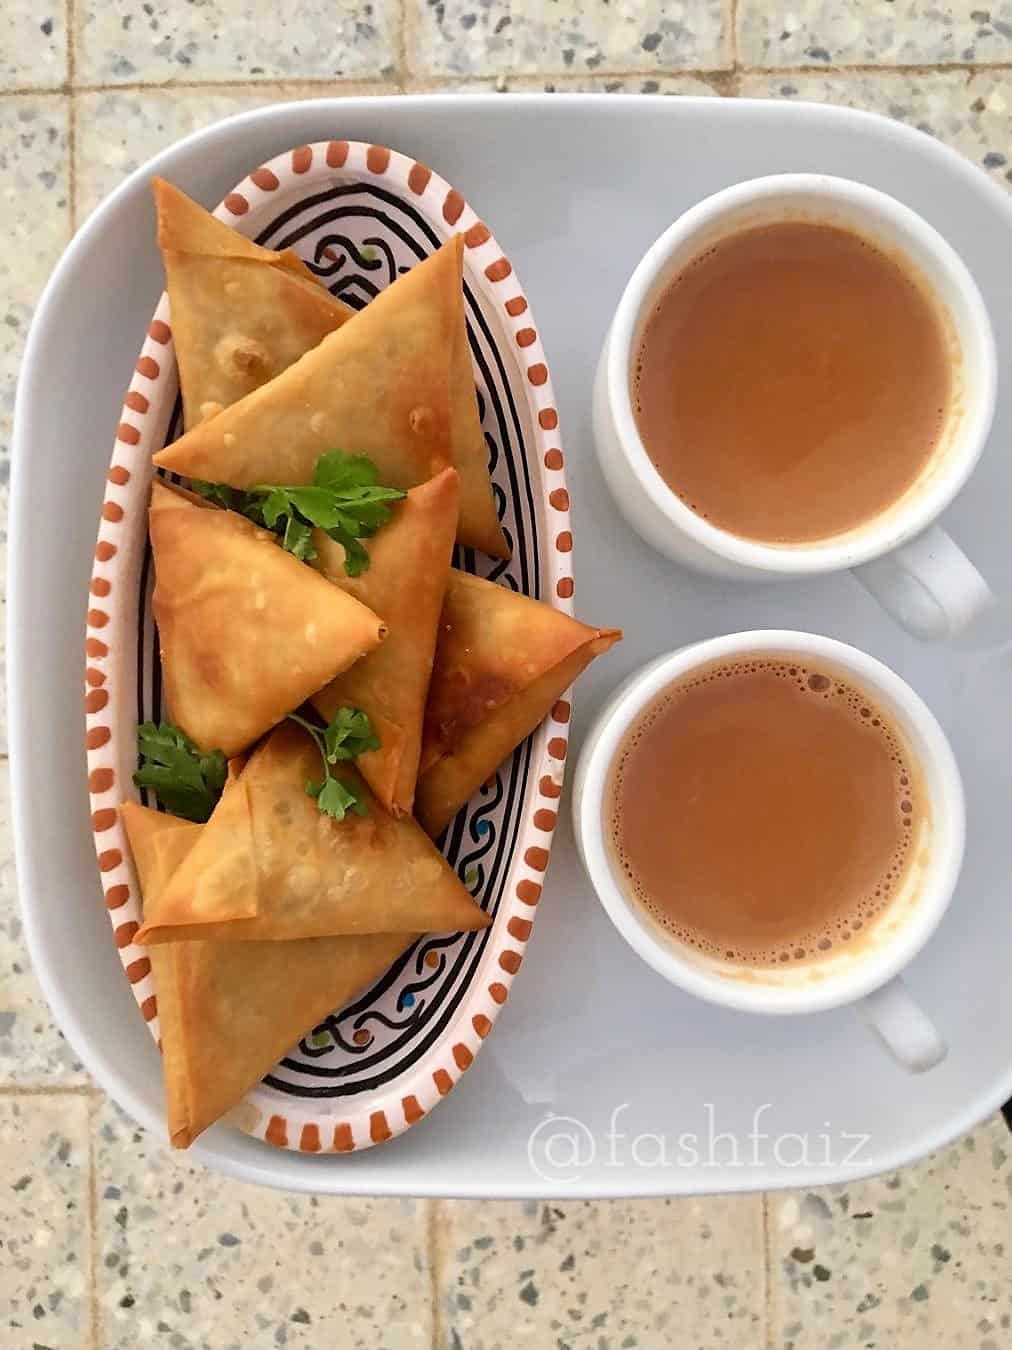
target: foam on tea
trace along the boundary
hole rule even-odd
[[[868,936],[899,893],[929,828],[927,798],[902,735],[879,706],[854,683],[827,665],[772,654],[713,663],[666,688],[632,725],[613,769],[606,800],[605,832],[615,864],[631,896],[674,937],[709,956],[750,966],[815,962]]]
[[[829,224],[790,220],[740,230],[718,240],[674,277],[660,295],[638,338],[632,380],[633,411],[648,455],[672,491],[703,518],[736,535],[772,544],[809,544],[849,532],[890,508],[922,477],[951,420],[955,359],[944,319],[927,289],[903,264],[857,233]]]

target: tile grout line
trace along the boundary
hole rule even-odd
[[[763,1191],[761,1196],[762,1224],[763,1279],[761,1295],[764,1323],[763,1350],[775,1350],[774,1339],[772,1254],[770,1201],[769,1192]]]
[[[717,81],[746,76],[797,76],[826,75],[841,79],[854,74],[902,76],[956,73],[975,74],[999,74],[1012,72],[1012,60],[989,63],[965,62],[894,65],[869,63],[855,64],[806,64],[778,66],[749,65],[735,61],[732,65],[713,67],[656,68],[628,67],[602,68],[575,74],[571,70],[528,73],[513,71],[454,78],[451,74],[418,76],[409,81],[411,88],[426,92],[444,90],[452,80],[454,89],[467,90],[499,79],[544,81],[578,87],[590,79],[599,80],[618,79],[657,80],[683,77]]]
[[[738,68],[740,74],[773,76],[786,75],[800,76],[821,74],[839,77],[856,74],[920,75],[954,73],[998,73],[1012,71],[1012,60],[989,63],[982,62],[918,63],[903,64],[849,63],[837,64],[825,63],[772,66],[741,64]]]
[[[32,1085],[0,1084],[0,1098],[31,1097],[58,1097],[77,1096],[91,1098],[100,1095],[97,1088],[90,1082],[85,1084],[75,1085]]]
[[[730,0],[729,14],[730,36],[731,66],[724,77],[712,76],[709,82],[716,93],[721,97],[738,97],[740,90],[740,80],[741,76],[739,58],[737,31],[737,23],[739,0]]]
[[[75,83],[71,86],[27,87],[18,90],[0,91],[3,96],[42,93],[57,94],[70,92],[79,95],[139,93],[262,91],[279,88],[288,89],[307,88],[353,92],[365,89],[395,89],[398,83],[396,77],[379,75],[374,79],[279,75],[260,79],[241,78],[237,79],[219,78],[199,79],[139,80],[120,82]]]
[[[295,77],[280,75],[258,80],[217,78],[185,80],[158,80],[115,83],[83,83],[66,81],[50,85],[26,85],[15,88],[0,88],[0,98],[11,98],[105,94],[142,93],[261,91],[307,88],[332,89],[344,94],[352,94],[365,90],[394,91],[399,82],[391,77],[378,76],[374,79],[337,79],[333,77]]]
[[[803,76],[820,75],[841,78],[851,75],[888,75],[999,74],[1012,72],[1012,60],[1002,61],[893,64],[859,63],[837,65],[824,63],[775,66],[738,64],[721,67],[688,67],[676,69],[613,68],[575,74],[571,70],[526,74],[513,71],[502,78],[559,81],[570,87],[592,78],[596,80],[692,77],[705,80],[718,80],[736,76]],[[82,84],[75,81],[54,85],[25,86],[14,89],[0,89],[0,97],[7,98],[111,93],[267,90],[274,88],[316,88],[350,92],[404,84],[406,92],[446,90],[449,83],[465,91],[500,77],[494,72],[456,80],[449,74],[412,77],[404,79],[336,80],[332,77],[294,77],[274,76],[258,80],[201,79]],[[68,0],[69,9],[75,0]]]
[[[93,1350],[102,1350],[101,1323],[101,1313],[99,1296],[98,1189],[95,1142],[95,1123],[96,1097],[90,1095],[87,1108],[89,1185],[88,1204],[90,1260],[89,1265],[90,1303],[90,1330]]]
[[[409,76],[407,58],[407,35],[408,23],[407,0],[399,0],[399,17],[397,33],[396,68],[398,89],[403,92]]]
[[[722,97],[738,97],[740,93],[741,77],[741,68],[738,35],[738,17],[740,0],[730,0],[731,51],[732,67],[726,82],[726,87],[714,86]]]
[[[705,83],[718,96],[723,98],[736,97],[738,93],[739,77],[737,70],[729,70],[723,72],[713,73],[703,76],[697,74],[692,77],[698,79]]]
[[[432,1350],[442,1350],[443,1342],[441,1295],[442,1268],[440,1234],[441,1206],[443,1202],[438,1198],[430,1199],[427,1217],[427,1245],[429,1256],[431,1321],[432,1325],[431,1340]]]

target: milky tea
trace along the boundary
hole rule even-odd
[[[709,664],[672,683],[638,716],[616,757],[606,795],[605,835],[614,864],[627,892],[656,924],[702,955],[746,968],[809,965],[867,941],[905,885],[912,863],[922,853],[930,831],[927,795],[904,737],[879,705],[852,680],[816,658],[752,654]]]
[[[670,489],[706,521],[739,537],[775,545],[811,544],[849,533],[890,509],[923,478],[953,418],[956,359],[946,323],[927,287],[898,260],[855,232],[829,224],[785,221],[742,229],[718,240],[668,282],[644,324],[635,353],[632,392],[635,418],[647,453]]]

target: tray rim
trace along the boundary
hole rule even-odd
[[[31,678],[20,655],[19,631],[33,621],[17,561],[28,556],[31,526],[27,514],[30,408],[47,391],[38,359],[69,279],[118,203],[154,172],[171,173],[176,158],[191,155],[197,145],[212,154],[217,135],[269,127],[276,117],[308,115],[336,118],[349,111],[360,114],[374,108],[402,111],[452,108],[476,112],[482,105],[533,105],[545,119],[578,116],[581,109],[608,104],[610,118],[634,123],[640,109],[665,105],[674,125],[683,111],[704,108],[713,117],[801,117],[849,126],[861,121],[908,152],[933,161],[935,169],[975,186],[1012,225],[1012,202],[996,183],[952,147],[879,113],[805,100],[794,100],[565,92],[561,93],[448,93],[388,94],[294,100],[239,113],[180,138],[134,170],[98,206],[65,249],[38,302],[22,360],[16,399],[12,447],[7,638],[11,662],[8,680],[12,829],[19,880],[19,904],[32,965],[57,1022],[88,1072],[142,1125],[157,1131],[161,1118],[120,1075],[113,1055],[85,1036],[49,965],[44,921],[29,896],[40,887],[32,845],[42,848],[46,832],[40,811],[30,809],[32,791],[38,787],[27,723]],[[190,1154],[229,1176],[279,1188],[331,1193],[508,1198],[566,1197],[583,1199],[684,1194],[728,1193],[822,1185],[845,1178],[799,1169],[749,1180],[711,1171],[703,1182],[680,1174],[680,1187],[645,1183],[650,1171],[616,1173],[612,1185],[588,1183],[564,1187],[535,1180],[521,1184],[481,1184],[463,1176],[452,1187],[434,1185],[408,1166],[391,1166],[392,1176],[363,1183],[352,1168],[334,1185],[335,1173],[315,1164],[280,1177],[272,1172],[270,1155],[236,1159],[220,1151],[210,1139],[191,1148]],[[846,1172],[846,1180],[855,1180],[905,1166],[953,1141],[994,1112],[1012,1095],[1012,1055],[1008,1070],[991,1087],[945,1119],[947,1123]]]

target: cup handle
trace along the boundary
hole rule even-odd
[[[928,1017],[907,990],[901,978],[897,977],[866,997],[857,1005],[859,1013],[900,1065],[914,1073],[924,1072],[934,1067],[944,1059],[948,1052],[947,1044]]]
[[[994,599],[987,582],[954,541],[936,524],[916,538],[880,558],[853,569],[855,576],[892,616],[913,635],[923,640],[935,640],[954,636],[968,626]]]

